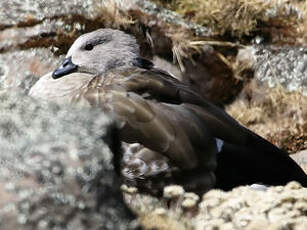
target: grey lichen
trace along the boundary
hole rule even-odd
[[[75,107],[64,107],[53,104],[42,104],[24,95],[19,95],[15,93],[0,93],[0,100],[0,184],[0,223],[1,229],[127,229],[133,216],[123,203],[119,180],[114,170],[112,162],[112,155],[109,148],[102,139],[114,125],[111,119],[98,110],[88,110]]]
[[[274,87],[279,85],[283,85],[287,90],[292,91],[301,91],[305,95],[307,95],[307,77],[306,79],[307,71],[307,49],[302,47],[273,47],[268,46],[264,47],[256,47],[257,51],[256,54],[257,59],[257,63],[255,67],[255,77],[260,80],[267,82],[270,87]]]

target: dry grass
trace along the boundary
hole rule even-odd
[[[199,45],[195,45],[191,42],[195,39],[193,36],[190,31],[187,31],[182,28],[180,28],[174,27],[176,28],[169,27],[169,29],[166,33],[166,36],[170,38],[172,42],[172,44],[173,60],[177,60],[179,67],[182,72],[186,71],[185,70],[183,63],[182,58],[190,58],[191,55],[196,52],[200,53],[201,51],[200,47]]]
[[[228,1],[222,0],[197,1],[191,0],[187,0],[185,1],[181,1],[179,5],[178,12],[179,12],[185,15],[190,14],[193,21],[200,24],[206,25],[210,25],[217,33],[222,35],[229,31],[233,35],[247,35],[256,27],[258,18],[263,18],[263,13],[265,8],[269,7],[269,3],[262,1],[252,1],[232,0]]]
[[[227,108],[227,111],[237,120],[241,123],[280,147],[292,153],[296,152],[300,150],[307,149],[307,98],[298,92],[286,92],[284,88],[280,86],[272,89],[262,86],[257,85],[254,80],[248,89],[247,89],[242,93],[242,97]]]
[[[269,1],[265,0],[207,0],[176,0],[168,1],[154,0],[158,3],[185,16],[194,22],[212,28],[219,36],[228,33],[236,37],[240,37],[247,35],[256,30],[259,25],[273,19],[278,26],[283,26],[287,28],[290,26],[297,28],[298,22],[299,21],[303,22],[301,15],[293,10],[289,9],[298,6],[303,8],[303,3],[299,1],[286,1],[273,0]],[[289,3],[293,4],[295,2],[293,7],[288,4]],[[301,10],[301,12],[307,12],[302,10]]]
[[[306,44],[307,42],[307,5],[305,1],[300,1],[302,2],[298,4],[298,7],[301,9],[302,13],[301,18],[302,16],[302,23],[299,23],[297,29],[299,35],[300,35],[298,39],[300,44]]]
[[[243,45],[230,42],[226,41],[202,40],[199,38],[194,36],[191,32],[184,29],[175,27],[176,28],[169,27],[169,29],[166,33],[166,36],[171,39],[172,43],[173,60],[177,60],[180,70],[184,73],[185,69],[182,59],[185,58],[191,59],[191,56],[196,53],[202,53],[202,47],[206,45],[216,46],[223,47],[228,47],[233,48],[231,47],[243,48]],[[233,64],[221,53],[219,53],[219,58],[227,65],[231,68],[236,68],[240,66],[234,66],[238,64]],[[241,71],[244,68],[240,68]]]
[[[155,229],[164,230],[191,230],[191,228],[187,226],[184,225],[182,221],[179,221],[175,218],[171,216],[168,216],[169,214],[160,215],[154,214],[151,213],[144,216],[140,219],[142,225],[145,229],[146,230],[151,230]]]
[[[135,23],[135,22],[129,14],[124,9],[120,4],[120,2],[112,0],[106,0],[97,5],[96,8],[97,14],[96,19],[104,23],[105,27],[115,28],[120,29],[130,27],[128,26]]]

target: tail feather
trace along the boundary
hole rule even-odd
[[[307,187],[307,177],[303,170],[301,169],[293,159],[288,156],[287,152],[283,151],[267,141],[252,133],[252,135],[248,141],[248,145],[242,146],[226,143],[222,147],[221,151],[218,155],[218,165],[216,171],[217,184],[216,187],[221,189],[228,190],[240,185],[246,185],[256,183],[260,183],[268,185],[283,185],[291,181],[298,181],[302,186]]]

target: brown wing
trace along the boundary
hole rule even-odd
[[[122,122],[121,136],[123,141],[130,143],[138,142],[148,148],[161,153],[168,157],[174,164],[184,169],[193,168],[200,164],[211,172],[216,166],[215,162],[216,146],[214,138],[199,117],[195,112],[179,102],[176,95],[175,88],[168,90],[165,83],[167,83],[154,78],[146,78],[144,82],[140,82],[140,88],[138,88],[136,79],[140,76],[147,77],[141,74],[144,72],[137,72],[127,77],[119,74],[106,84],[97,83],[87,89],[85,96],[90,103],[94,106],[98,105],[113,113],[117,120]],[[161,89],[163,91],[160,96],[157,91],[146,91],[146,84],[151,84],[155,90]]]
[[[246,142],[247,130],[225,112],[214,105],[206,101],[199,95],[193,91],[186,85],[162,71],[155,69],[148,71],[143,71],[133,74],[123,83],[126,91],[131,91],[140,94],[144,92],[148,94],[148,98],[154,99],[158,101],[173,104],[184,104],[187,109],[192,110],[197,114],[205,125],[208,130],[209,128],[214,136],[226,141],[237,144],[243,144]]]

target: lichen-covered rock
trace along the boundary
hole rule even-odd
[[[5,90],[10,90],[14,89],[22,92],[27,93],[37,80],[46,73],[52,71],[57,66],[58,62],[58,58],[54,56],[50,50],[45,48],[39,48],[37,49],[33,49],[3,53],[0,53],[0,89]]]
[[[306,97],[307,95],[307,48],[303,47],[291,47],[269,46],[261,46],[256,48],[255,53],[257,60],[255,64],[255,77],[261,81],[267,82],[270,87],[275,87],[281,84],[289,91],[301,91]]]
[[[184,199],[182,203],[182,207],[188,209],[194,208],[197,204],[199,200],[199,196],[197,194],[189,192],[188,192],[184,194]]]
[[[0,100],[0,221],[0,225],[2,230],[17,229],[114,229],[127,229],[132,226],[131,222],[133,215],[123,203],[118,176],[116,175],[112,160],[112,155],[108,146],[113,146],[117,140],[111,134],[115,129],[114,122],[100,111],[90,111],[74,107],[65,108],[54,104],[41,104],[26,96],[13,93],[0,93]]]
[[[272,187],[265,191],[254,190],[249,187],[239,187],[227,193],[213,190],[204,195],[201,203],[200,204],[200,212],[197,218],[201,223],[201,219],[205,217],[210,219],[210,222],[214,221],[218,221],[226,223],[231,223],[234,229],[262,229],[262,225],[273,227],[274,226],[278,229],[287,227],[289,229],[296,229],[296,227],[302,227],[307,226],[306,210],[303,206],[307,207],[307,202],[306,197],[307,193],[307,189],[301,187],[297,182],[290,182],[287,186]],[[212,200],[216,201],[213,205]]]
[[[42,1],[29,0],[25,1],[15,0],[10,1],[1,1],[0,8],[5,9],[9,9],[9,11],[5,10],[1,11],[0,16],[0,28],[5,28],[15,26],[20,26],[33,25],[38,23],[42,21],[47,18],[53,18],[57,16],[70,14],[69,15],[75,14],[77,15],[88,14],[93,11],[94,4],[95,0],[88,0],[84,1],[80,0],[71,1],[67,0],[61,1],[56,0]]]
[[[188,193],[180,193],[181,200],[176,196],[169,199],[159,201],[155,198],[144,195],[136,194],[126,194],[125,197],[128,201],[131,208],[137,212],[144,226],[150,226],[159,229],[168,229],[164,227],[169,225],[171,230],[175,226],[184,226],[184,229],[204,230],[215,229],[237,229],[241,230],[246,229],[252,230],[273,229],[288,229],[292,230],[301,229],[306,229],[307,225],[306,209],[307,205],[307,188],[304,188],[296,182],[291,182],[284,186],[268,187],[266,191],[260,190],[256,190],[248,186],[244,186],[238,187],[229,192],[225,192],[220,190],[212,190],[204,194],[200,202],[197,202],[198,197],[194,194]],[[196,205],[189,207],[185,207],[186,198],[196,201]],[[170,190],[178,190],[179,186],[169,186]]]
[[[170,199],[175,198],[179,198],[177,197],[183,196],[184,192],[184,191],[183,187],[176,185],[170,185],[165,187],[163,193],[163,197]]]

